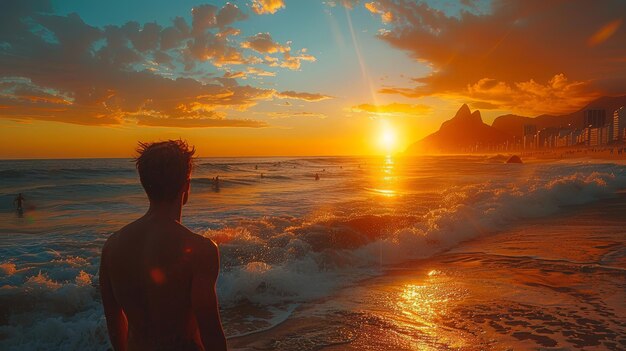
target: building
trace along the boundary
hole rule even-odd
[[[626,131],[626,108],[623,106],[614,111],[613,115],[612,132],[612,141],[616,142],[624,140],[624,135]]]
[[[523,137],[522,141],[524,150],[525,149],[532,149],[536,147],[536,141],[537,127],[534,125],[524,125],[523,130]]]
[[[587,146],[598,146],[607,145],[611,139],[610,140],[611,134],[611,129],[609,125],[605,125],[601,127],[590,127],[586,128],[585,132],[587,136],[585,141]]]
[[[537,148],[552,148],[557,147],[557,143],[559,136],[559,128],[550,127],[549,128],[545,128],[537,132],[537,136],[536,138],[537,144]]]
[[[586,127],[597,128],[602,127],[607,124],[606,117],[606,111],[598,109],[589,109],[584,111],[584,126]]]
[[[559,129],[558,133],[557,147],[568,147],[573,146],[577,144],[577,137],[580,132],[577,133],[577,130],[572,128],[562,128],[564,129]]]

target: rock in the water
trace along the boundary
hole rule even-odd
[[[506,162],[507,163],[519,163],[519,164],[523,163],[520,157],[516,155],[512,155]]]

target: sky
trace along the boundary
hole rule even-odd
[[[480,110],[484,121],[490,124],[496,116],[510,113],[528,116],[571,112],[600,96],[626,95],[626,1],[495,0],[427,1],[391,0],[368,1],[344,0],[123,1],[43,0],[0,0],[0,158],[132,157],[137,142],[182,138],[196,146],[199,156],[259,156],[374,155],[400,152],[412,143],[437,130],[463,103]]]

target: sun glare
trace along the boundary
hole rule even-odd
[[[397,136],[395,131],[391,125],[386,121],[382,121],[381,126],[379,137],[379,144],[382,149],[387,152],[391,152],[397,144]]]

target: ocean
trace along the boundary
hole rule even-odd
[[[596,294],[616,320],[604,325],[604,338],[580,347],[626,348],[624,301],[626,261],[625,235],[614,222],[625,218],[624,208],[606,212],[603,205],[618,202],[626,186],[626,165],[581,159],[508,165],[501,156],[427,156],[404,157],[198,158],[194,169],[189,203],[183,208],[183,223],[196,233],[213,239],[220,247],[222,266],[217,286],[225,331],[236,349],[246,349],[249,336],[260,335],[271,341],[255,349],[315,350],[322,349],[380,349],[384,346],[369,348],[357,337],[359,328],[372,325],[356,320],[364,315],[336,314],[366,310],[386,323],[375,324],[379,341],[393,334],[399,344],[387,349],[412,349],[422,342],[430,349],[491,348],[501,344],[496,336],[478,340],[474,329],[490,315],[470,324],[478,311],[468,308],[448,317],[458,325],[441,318],[428,319],[428,314],[443,312],[443,300],[469,301],[482,293],[467,272],[496,281],[519,267],[527,267],[529,276],[540,277],[543,273],[536,265],[536,252],[585,267],[565,274]],[[109,346],[99,292],[97,273],[101,248],[108,235],[145,213],[148,204],[131,159],[75,159],[67,160],[0,160],[0,350],[106,350]],[[521,336],[505,342],[523,349],[531,344],[514,344],[528,339],[544,349],[569,342],[566,335],[552,343],[521,331],[509,330],[501,334]],[[483,265],[497,255],[509,257],[510,268],[478,269],[470,263],[480,251]],[[446,269],[467,275],[453,284],[466,283],[445,297],[434,298],[453,283]],[[328,337],[298,331],[296,322],[332,329]],[[606,283],[583,278],[600,269],[612,272]],[[19,192],[25,197],[25,212],[18,216],[12,202]],[[593,247],[599,235],[613,243],[591,252],[575,248]],[[374,312],[391,300],[402,313]],[[494,288],[511,296],[521,291],[505,284]],[[584,317],[592,324],[607,317],[593,311]],[[441,279],[430,285],[407,283],[408,279]],[[415,333],[439,323],[443,327],[420,336]],[[425,262],[440,268],[422,272]],[[564,251],[561,246],[569,240],[576,242]],[[527,278],[533,286],[546,280]],[[539,302],[541,294],[524,297]],[[584,222],[574,220],[582,210]],[[568,305],[575,312],[577,304],[569,300]],[[216,175],[220,179],[218,189],[213,185]],[[345,324],[347,320],[354,320],[351,330]],[[508,306],[497,313],[512,313]],[[561,303],[552,297],[552,307]]]

